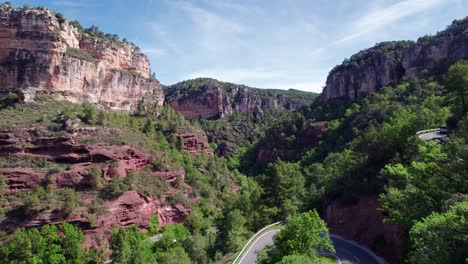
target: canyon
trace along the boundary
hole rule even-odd
[[[338,155],[351,145],[347,138],[364,136],[345,120],[363,110],[358,106],[336,111],[343,116],[333,116],[333,106],[325,108],[326,102],[341,98],[356,100],[379,91],[382,87],[399,83],[404,78],[432,76],[439,79],[451,63],[461,59],[468,59],[468,23],[459,21],[433,36],[420,38],[417,42],[409,41],[384,42],[354,55],[330,71],[323,91],[318,100],[316,94],[292,90],[261,89],[204,78],[189,80],[168,86],[161,85],[152,73],[148,57],[133,43],[92,35],[46,8],[15,8],[3,3],[0,7],[0,111],[29,115],[24,109],[35,110],[49,105],[38,106],[42,99],[54,98],[57,108],[20,125],[8,125],[13,115],[7,115],[0,127],[0,177],[6,185],[0,191],[0,197],[7,197],[0,219],[0,229],[10,234],[20,228],[29,228],[66,221],[79,227],[84,233],[86,247],[99,246],[102,241],[109,240],[111,229],[135,225],[145,233],[156,216],[159,227],[180,222],[192,228],[189,216],[195,214],[194,221],[209,222],[196,232],[219,233],[219,237],[210,238],[210,243],[223,246],[222,235],[233,235],[223,225],[234,207],[246,235],[256,227],[251,219],[241,211],[256,209],[274,219],[285,216],[277,213],[278,205],[268,206],[270,177],[264,168],[279,159],[298,166],[298,175],[302,175],[309,161],[314,161],[315,175],[309,175],[307,181],[318,181],[308,192],[331,197],[322,200],[323,215],[331,233],[360,242],[391,263],[399,263],[404,257],[408,232],[395,225],[385,223],[376,189],[363,191],[355,201],[339,202],[344,196],[338,193],[328,194],[326,188],[333,189],[333,177],[342,177],[330,172],[328,185],[321,186],[319,174],[327,172],[320,163],[332,152],[338,165],[347,166]],[[29,193],[39,196],[48,192],[58,194],[54,201],[37,211]],[[18,104],[3,106],[1,99],[12,93],[18,97]],[[95,120],[87,120],[85,103],[92,103]],[[67,208],[67,193],[70,189],[77,196],[73,197],[75,204]],[[257,196],[266,204],[249,205],[249,198]],[[296,206],[294,214],[308,207],[309,200],[304,199],[302,207]],[[67,108],[56,102],[70,101],[74,107]],[[316,106],[332,114],[314,112]],[[97,122],[100,113],[103,121]],[[356,151],[353,157],[363,154]],[[252,163],[245,163],[246,156]]]

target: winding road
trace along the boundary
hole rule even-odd
[[[420,131],[419,131],[415,134],[421,139],[425,141],[438,140],[444,142],[447,135],[446,133],[440,133],[440,129],[438,128],[434,129],[432,129]]]
[[[368,249],[352,241],[344,239],[340,237],[335,235],[330,236],[336,251],[334,255],[337,259],[337,263],[346,264],[382,264],[385,262]],[[275,230],[271,230],[264,233],[256,239],[254,243],[248,248],[246,252],[242,257],[237,263],[242,264],[252,264],[256,263],[257,256],[256,255],[256,251],[265,247],[269,245],[273,244],[273,237],[281,230],[277,229]]]

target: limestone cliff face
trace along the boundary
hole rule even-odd
[[[331,70],[327,78],[326,85],[321,96],[321,100],[327,100],[340,97],[346,97],[352,99],[356,99],[376,91],[380,88],[387,85],[398,83],[402,77],[409,77],[418,76],[423,69],[433,70],[443,65],[447,65],[461,59],[468,59],[468,19],[456,21],[444,31],[438,33],[434,36],[420,38],[417,42],[405,41],[380,43],[373,47],[353,55],[350,59],[345,61]]]
[[[224,89],[218,85],[214,84],[207,84],[202,86],[195,92],[189,92],[184,96],[177,98],[173,98],[174,89],[184,90],[185,88],[175,86],[172,90],[165,91],[168,104],[177,111],[184,115],[185,118],[192,119],[202,118],[205,119],[214,119],[226,117],[236,112],[243,113],[251,112],[262,115],[266,111],[270,111],[278,109],[282,109],[291,110],[300,108],[303,104],[289,98],[286,95],[278,93],[264,94],[260,95],[256,93],[257,89],[240,86],[232,87],[228,89]]]
[[[143,54],[133,45],[126,43],[116,43],[79,34],[76,28],[70,25],[67,21],[60,23],[51,10],[43,8],[28,9],[24,8],[14,8],[5,4],[0,6],[0,89],[8,86],[19,87],[23,90],[26,101],[32,98],[37,91],[44,91],[59,99],[63,99],[79,103],[86,101],[100,103],[116,110],[133,110],[142,98],[151,98],[162,104],[164,97],[158,81],[150,78],[150,66],[147,57]]]

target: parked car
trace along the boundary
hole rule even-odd
[[[439,130],[439,133],[442,134],[447,134],[448,132],[447,126],[441,126]]]

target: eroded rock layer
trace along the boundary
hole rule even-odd
[[[22,88],[24,95],[24,100],[29,100],[34,97],[37,91],[47,92],[57,98],[79,103],[86,101],[100,103],[116,110],[133,110],[143,98],[150,98],[159,104],[163,103],[164,95],[157,80],[150,78],[150,65],[147,57],[139,51],[138,47],[124,42],[113,42],[108,40],[95,38],[79,33],[76,28],[66,21],[59,22],[52,11],[41,7],[32,9],[26,8],[13,8],[7,4],[2,4],[0,8],[0,89],[10,86]]]
[[[209,84],[203,86],[196,92],[191,92],[186,96],[178,98],[171,98],[170,92],[168,93],[169,97],[167,100],[168,104],[187,119],[216,119],[228,116],[234,113],[253,113],[256,115],[266,112],[280,109],[287,110],[299,109],[303,104],[292,100],[283,94],[279,94],[259,95],[255,93],[253,88],[241,87],[236,87],[227,91],[217,85]],[[184,90],[184,88],[179,88],[176,83],[174,89]]]
[[[93,245],[110,229],[116,226],[125,226],[136,225],[143,229],[149,226],[151,217],[157,215],[160,226],[172,223],[182,223],[191,211],[181,202],[168,202],[170,198],[178,195],[189,201],[196,201],[191,195],[193,189],[185,183],[185,170],[165,171],[158,171],[148,170],[147,166],[150,162],[151,155],[132,146],[107,143],[79,143],[78,140],[87,136],[102,135],[109,133],[119,133],[117,129],[104,128],[84,127],[77,129],[72,133],[64,133],[60,138],[45,130],[36,127],[27,129],[0,131],[0,158],[18,162],[35,160],[37,163],[11,163],[7,167],[4,162],[0,167],[0,173],[5,179],[6,187],[1,190],[1,195],[12,195],[24,192],[32,192],[38,187],[57,189],[66,188],[80,190],[80,194],[76,199],[79,206],[66,213],[60,210],[48,209],[39,211],[25,217],[20,215],[13,217],[14,221],[0,220],[0,229],[10,232],[22,227],[35,227],[47,224],[58,224],[63,221],[70,222],[77,225],[86,233],[86,245]],[[157,199],[135,190],[128,190],[116,196],[102,200],[99,193],[92,189],[95,188],[92,173],[92,168],[97,168],[102,176],[103,181],[109,182],[115,177],[127,177],[133,172],[145,171],[148,176],[160,178],[167,183],[166,189],[161,189],[161,194]],[[61,165],[60,169],[42,168],[36,161],[51,162]]]
[[[371,48],[362,51],[356,54],[331,70],[327,78],[326,84],[321,96],[321,100],[327,100],[335,98],[344,97],[352,99],[356,99],[376,91],[380,88],[389,85],[398,83],[404,77],[412,77],[416,76],[420,77],[424,75],[422,70],[438,71],[437,67],[445,67],[452,63],[462,59],[468,59],[468,21],[461,20],[455,22],[444,31],[438,33],[434,36],[420,38],[417,42],[406,41],[388,42],[381,43]]]

